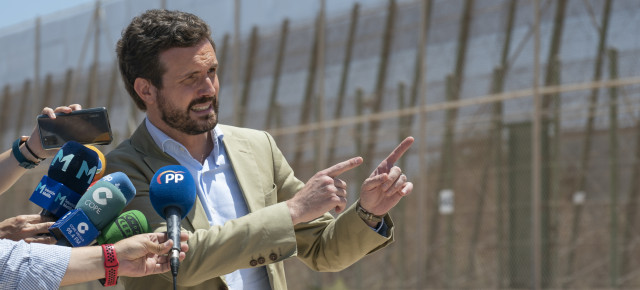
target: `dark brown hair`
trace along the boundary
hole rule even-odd
[[[135,78],[143,78],[149,80],[157,89],[162,89],[162,76],[165,71],[159,60],[160,53],[174,47],[192,47],[207,38],[215,50],[215,46],[209,26],[201,19],[195,15],[185,12],[154,9],[146,12],[134,18],[128,26],[122,33],[122,37],[117,43],[116,50],[120,72],[126,88],[135,103],[141,110],[146,111],[146,105],[134,89]]]

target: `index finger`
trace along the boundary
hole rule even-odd
[[[44,223],[39,223],[33,224],[33,232],[36,233],[46,233],[50,232],[47,230],[55,223],[53,222],[42,222]]]
[[[350,159],[336,164],[322,171],[321,172],[329,176],[334,178],[345,172],[358,166],[363,163],[363,159],[360,157],[355,157]]]
[[[169,240],[168,235],[166,232],[159,232],[155,233],[152,233],[150,234],[155,235],[158,240],[158,242],[163,243]],[[188,240],[189,239],[189,235],[188,232],[181,231],[180,234],[180,238],[181,242],[184,242]]]
[[[73,111],[77,110],[81,110],[82,108],[83,107],[79,104],[72,104],[68,106]]]
[[[27,223],[33,224],[40,223],[45,223],[51,221],[51,219],[47,217],[43,216],[39,214],[31,214],[27,215],[22,215],[24,219]]]
[[[398,161],[409,148],[410,148],[414,141],[414,139],[411,135],[402,141],[390,154],[385,160],[389,167],[393,166],[394,163]]]

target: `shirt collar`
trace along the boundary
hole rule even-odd
[[[154,125],[150,122],[148,118],[145,118],[145,123],[149,133],[158,147],[162,149],[162,151],[171,155],[178,154],[189,154],[187,150],[184,146],[167,135]],[[216,125],[212,130],[213,141],[214,143],[214,147],[210,155],[217,156],[220,154],[220,146],[224,135],[220,127]]]

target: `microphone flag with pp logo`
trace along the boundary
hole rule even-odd
[[[174,243],[169,255],[171,271],[174,279],[174,286],[176,281],[179,267],[180,239],[180,222],[189,212],[195,203],[196,193],[195,182],[192,176],[186,167],[178,165],[171,165],[160,168],[156,173],[151,180],[149,190],[149,198],[155,210],[167,223],[167,235]]]
[[[162,217],[166,219],[166,209],[173,207],[178,209],[180,213],[180,219],[182,219],[189,213],[195,202],[195,182],[192,176],[189,172],[186,167],[178,165],[169,165],[162,168],[156,172],[151,181],[149,190],[150,200],[156,212]]]

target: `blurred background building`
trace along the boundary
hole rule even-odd
[[[115,62],[115,43],[131,18],[150,8],[177,9],[197,14],[211,25],[220,65],[220,122],[270,131],[301,180],[306,180],[317,171],[353,156],[363,156],[366,163],[343,177],[350,181],[350,203],[357,199],[358,186],[403,137],[413,135],[417,141],[399,164],[416,187],[391,213],[396,224],[395,243],[338,273],[314,273],[293,258],[286,261],[289,289],[624,289],[640,287],[639,183],[640,169],[640,86],[639,51],[640,2],[633,0],[373,0],[270,0],[185,0],[103,0],[0,30],[0,144],[7,149],[16,136],[29,134],[42,107],[79,103],[85,108],[103,106],[109,109],[115,141],[99,148],[106,153],[129,136],[145,115],[137,111],[123,88]],[[31,172],[0,198],[1,218],[40,211],[27,200],[38,181],[47,170],[47,164]],[[92,282],[64,289],[100,289],[99,283]]]

